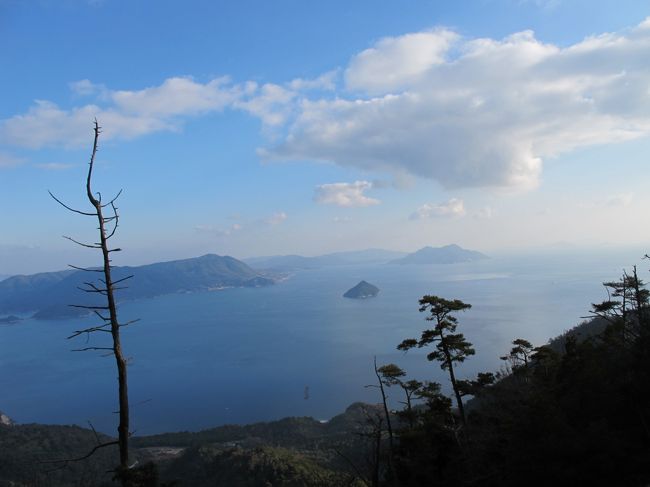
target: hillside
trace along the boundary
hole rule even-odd
[[[260,287],[274,284],[274,280],[252,269],[244,263],[231,257],[208,254],[202,257],[131,267],[113,267],[113,278],[115,282],[131,275],[135,276],[124,283],[127,287],[116,292],[120,301],[145,298],[172,293],[201,291],[229,287]],[[79,290],[89,279],[98,277],[92,273],[76,270],[37,274],[29,276],[15,276],[0,282],[0,314],[36,312],[35,317],[43,319],[59,318],[81,314],[85,311],[73,308],[67,304],[91,305],[97,302],[95,297]]]

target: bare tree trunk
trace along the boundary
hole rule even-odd
[[[113,351],[118,372],[119,398],[119,414],[118,437],[119,445],[121,477],[123,477],[129,466],[128,442],[129,438],[129,415],[128,392],[126,361],[122,352],[120,336],[120,328],[114,294],[114,286],[111,274],[111,262],[110,255],[112,251],[108,245],[108,239],[113,235],[106,232],[106,222],[103,215],[101,197],[97,198],[93,195],[91,187],[92,174],[98,143],[100,128],[95,121],[93,150],[89,167],[86,186],[88,199],[96,210],[99,228],[101,249],[103,257],[103,268],[105,288],[110,321],[110,328],[113,344]],[[122,484],[127,486],[128,481],[124,477]],[[117,220],[114,227],[117,228]]]
[[[457,384],[454,371],[453,364],[449,350],[445,341],[445,337],[441,333],[441,340],[442,346],[446,361],[451,383],[456,399],[457,404],[463,427],[466,428],[466,418],[461,394]]]
[[[96,350],[108,350],[113,353],[118,373],[118,393],[119,413],[118,440],[99,444],[87,455],[80,459],[88,458],[97,449],[116,444],[119,446],[120,462],[117,475],[124,487],[130,484],[128,477],[129,461],[129,411],[127,377],[127,365],[122,349],[120,337],[120,329],[139,320],[135,320],[121,324],[118,319],[115,297],[115,290],[124,288],[115,285],[134,276],[130,276],[114,281],[111,274],[111,254],[122,249],[109,247],[109,242],[118,228],[119,217],[115,203],[121,192],[107,203],[103,203],[100,193],[93,194],[91,183],[98,146],[99,135],[101,131],[97,121],[95,119],[93,149],[89,164],[86,183],[87,198],[95,210],[94,212],[81,211],[70,207],[62,202],[50,192],[51,196],[60,204],[67,209],[78,214],[97,218],[100,241],[93,243],[82,243],[70,237],[65,238],[86,248],[101,250],[103,261],[102,269],[90,269],[72,266],[73,268],[91,273],[96,272],[104,275],[100,285],[89,282],[84,283],[88,288],[78,288],[88,293],[96,293],[106,298],[104,305],[70,305],[74,307],[90,310],[102,320],[103,324],[75,331],[69,338],[100,331],[111,333],[112,347],[98,346],[91,346],[75,350],[75,351]],[[107,206],[112,213],[108,216],[104,216],[104,210]],[[61,462],[75,461],[72,459]]]

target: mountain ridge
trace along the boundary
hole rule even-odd
[[[255,268],[262,269],[273,269],[290,270],[307,269],[331,266],[378,263],[384,263],[396,258],[406,256],[405,252],[374,248],[355,251],[343,251],[308,257],[295,254],[254,257],[242,259],[245,262]]]
[[[149,264],[141,266],[116,266],[111,269],[114,282],[134,276],[123,284],[128,286],[118,291],[118,300],[125,301],[179,292],[192,292],[234,287],[259,287],[271,285],[275,282],[273,278],[250,268],[247,264],[229,256],[220,256],[213,254],[207,254],[199,257]],[[63,318],[85,314],[86,310],[71,307],[67,304],[88,305],[98,303],[97,299],[78,290],[88,279],[88,272],[81,270],[64,270],[64,271],[14,276],[0,282],[0,313],[24,313],[35,312],[34,318],[41,319]]]
[[[488,256],[477,251],[464,249],[456,244],[451,244],[440,247],[436,247],[426,246],[416,251],[401,258],[390,261],[389,264],[407,265],[414,264],[424,265],[431,264],[449,264],[475,261],[489,259]]]

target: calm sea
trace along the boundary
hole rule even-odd
[[[472,309],[459,315],[459,328],[474,345],[478,353],[459,368],[460,377],[498,368],[511,340],[521,337],[540,345],[578,323],[587,314],[590,303],[605,299],[601,281],[618,278],[623,268],[639,262],[641,251],[614,254],[498,258],[471,264],[416,266],[373,265],[333,267],[295,272],[288,280],[268,288],[227,290],[190,294],[175,294],[120,305],[121,320],[141,318],[141,322],[123,330],[123,347],[130,358],[129,379],[133,429],[137,435],[180,430],[196,430],[228,423],[244,423],[298,415],[325,419],[339,413],[354,401],[377,402],[377,390],[363,386],[373,383],[373,356],[381,363],[398,363],[414,378],[447,382],[443,371],[425,359],[426,349],[405,354],[394,348],[403,338],[416,337],[427,324],[418,310],[418,298],[427,293],[472,303]],[[113,434],[116,427],[116,373],[113,359],[96,352],[70,352],[72,348],[87,346],[85,339],[65,340],[70,331],[93,324],[93,320],[47,321],[28,320],[18,325],[0,326],[0,409],[20,423],[34,422],[87,425],[90,420],[97,429]],[[363,278],[382,289],[378,297],[366,300],[343,299],[342,294]],[[91,337],[89,345],[103,345],[99,337]],[[641,275],[647,274],[648,261],[643,261]]]

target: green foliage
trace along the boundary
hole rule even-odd
[[[92,431],[74,426],[53,426],[30,424],[26,425],[0,426],[0,485],[59,486],[93,486],[111,483],[111,474],[106,472],[114,469],[118,457],[116,447],[110,447],[98,450],[89,461],[75,462],[58,462],[62,460],[79,457],[88,453],[97,443],[97,439]],[[101,435],[99,440],[104,441],[108,438]]]
[[[418,311],[431,313],[424,319],[435,322],[434,328],[424,330],[419,340],[410,338],[402,341],[398,346],[398,350],[406,351],[415,347],[421,348],[435,343],[436,350],[427,355],[428,360],[440,362],[440,366],[445,370],[453,368],[453,362],[462,362],[469,356],[476,353],[462,333],[455,333],[457,326],[457,319],[452,313],[469,309],[472,306],[459,300],[448,300],[435,296],[426,295],[419,300],[420,307]]]
[[[334,472],[291,450],[266,446],[249,450],[238,448],[223,449],[210,446],[202,446],[188,450],[181,458],[168,465],[166,475],[178,478],[181,485],[196,487],[220,486],[227,487],[235,486],[242,487],[338,487],[342,485],[351,485],[349,476],[343,473]]]
[[[437,296],[425,295],[419,301],[420,306],[419,312],[430,312],[425,319],[435,323],[434,329],[424,329],[419,340],[410,338],[403,340],[396,349],[406,351],[417,346],[419,348],[434,344],[436,349],[427,355],[428,361],[438,361],[442,369],[448,371],[452,388],[455,394],[460,417],[462,424],[466,425],[466,418],[462,398],[462,393],[454,372],[454,363],[463,362],[468,356],[476,354],[471,344],[467,341],[462,333],[455,333],[457,326],[457,319],[453,313],[470,309],[471,305],[458,300],[448,300]]]

